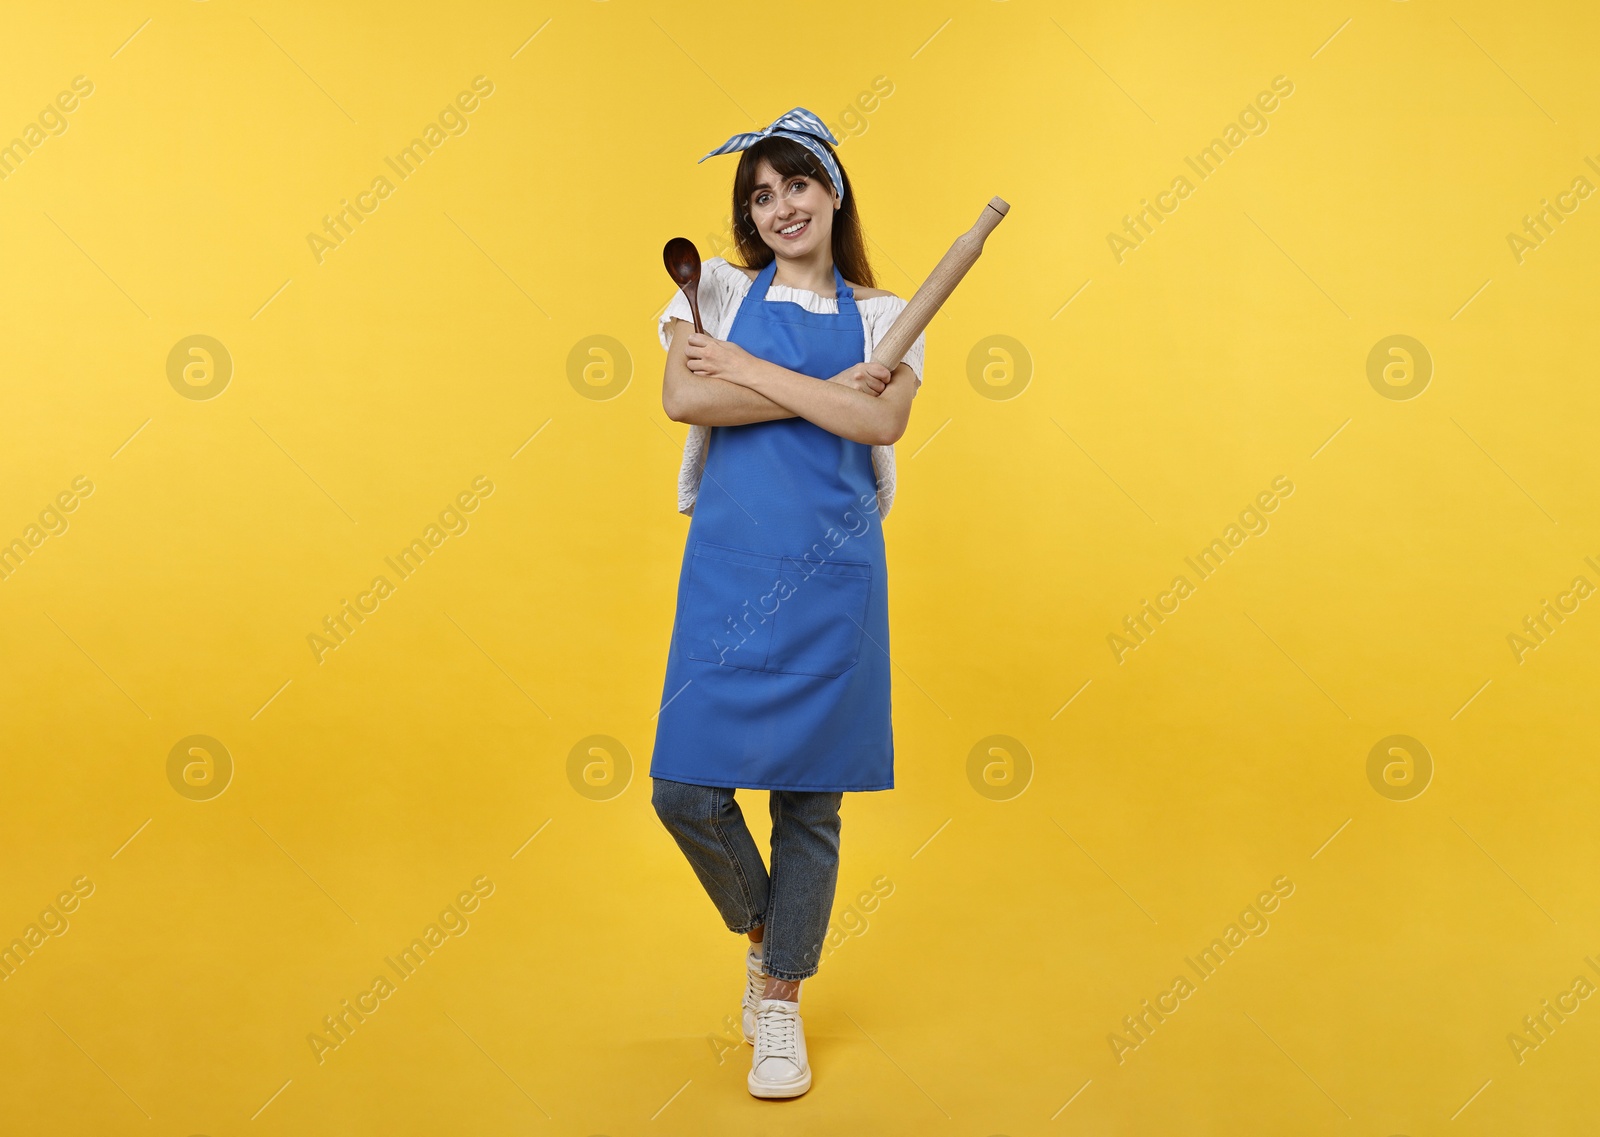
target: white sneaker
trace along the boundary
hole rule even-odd
[[[801,1095],[811,1087],[812,1075],[808,1062],[802,1022],[798,1012],[798,1002],[765,998],[760,1001],[755,1024],[755,1047],[752,1068],[747,1080],[749,1092],[759,1098],[789,1098]]]
[[[742,1005],[742,1030],[744,1041],[753,1045],[755,1041],[756,1014],[765,988],[765,976],[762,969],[763,958],[752,945],[746,952],[746,982]]]

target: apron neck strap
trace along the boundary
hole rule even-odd
[[[750,295],[756,300],[764,300],[769,288],[774,281],[777,261],[776,257],[758,272],[752,283]],[[836,288],[836,300],[842,312],[846,304],[854,305],[854,293],[843,277],[836,262],[832,267]]]

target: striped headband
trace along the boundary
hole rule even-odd
[[[776,135],[791,139],[803,145],[819,159],[840,196],[841,204],[844,196],[844,181],[836,161],[819,139],[837,145],[837,140],[820,118],[805,108],[797,107],[786,113],[760,131],[736,134],[701,158],[699,163],[713,156],[743,150],[772,135]]]

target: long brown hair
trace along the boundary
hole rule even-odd
[[[739,258],[747,269],[762,269],[776,257],[772,249],[763,242],[749,212],[749,201],[754,188],[757,166],[764,157],[784,179],[805,175],[844,195],[842,205],[833,213],[831,245],[832,257],[841,275],[849,282],[868,288],[877,287],[868,258],[865,239],[858,212],[856,195],[847,173],[832,147],[824,140],[818,140],[833,156],[845,183],[843,187],[834,187],[830,178],[816,158],[806,147],[791,139],[773,134],[742,151],[732,190],[733,231]]]

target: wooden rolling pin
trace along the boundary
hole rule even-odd
[[[925,329],[981,254],[986,239],[1009,211],[1009,204],[998,196],[985,205],[982,213],[970,230],[958,237],[913,296],[874,350],[870,362],[881,363],[892,371],[901,361],[905,353]]]

